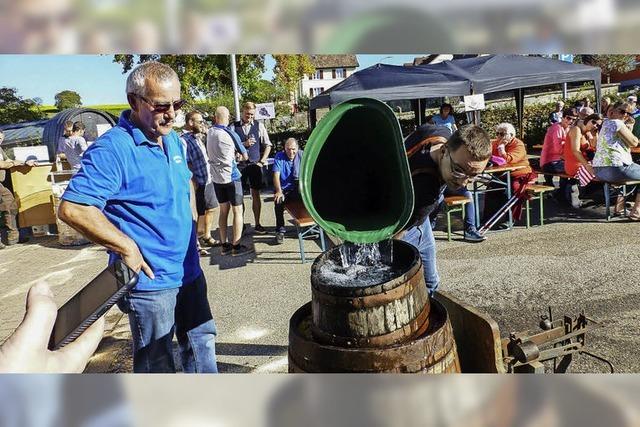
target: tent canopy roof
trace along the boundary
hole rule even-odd
[[[594,81],[597,93],[600,93],[600,82],[601,70],[597,67],[575,64],[547,58],[517,55],[489,55],[479,57],[445,61],[440,63],[407,67],[377,64],[357,72],[327,91],[310,100],[310,109],[326,108],[346,100],[365,96],[385,101],[467,95],[473,93],[488,93],[569,82]]]

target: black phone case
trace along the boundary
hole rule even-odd
[[[138,279],[138,275],[121,261],[118,260],[114,263],[120,263],[128,270],[131,277],[128,283],[123,286],[103,304],[80,324],[74,331],[69,334],[55,346],[53,332],[50,340],[48,348],[53,351],[60,349],[76,339],[90,326],[113,306],[121,298],[133,288],[137,283]]]

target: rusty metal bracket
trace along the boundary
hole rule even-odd
[[[542,331],[537,333],[526,332],[512,332],[508,339],[503,340],[504,361],[507,372],[543,372],[542,362],[553,361],[553,372],[566,372],[572,360],[573,354],[584,354],[607,364],[613,373],[614,368],[610,361],[601,356],[589,352],[586,347],[586,334],[596,327],[603,326],[598,322],[589,318],[582,312],[574,318],[566,315],[559,319],[555,320],[550,306],[547,314],[540,316],[539,326]]]

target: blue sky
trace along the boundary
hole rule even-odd
[[[63,90],[73,90],[79,93],[85,105],[110,104],[117,104],[126,103],[125,88],[126,75],[122,73],[121,66],[112,62],[113,55],[0,55],[0,86],[17,88],[19,95],[26,98],[40,97],[45,105],[53,105],[55,94]],[[415,55],[358,55],[359,68],[365,68],[378,62],[398,65],[412,61]],[[272,70],[274,62],[269,54],[266,59],[267,70],[263,76],[270,80],[273,76]]]

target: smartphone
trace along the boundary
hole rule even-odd
[[[50,338],[48,348],[52,350],[56,350],[72,342],[137,284],[138,275],[120,260],[116,260],[97,276],[87,285],[73,296],[58,310],[56,320]]]

